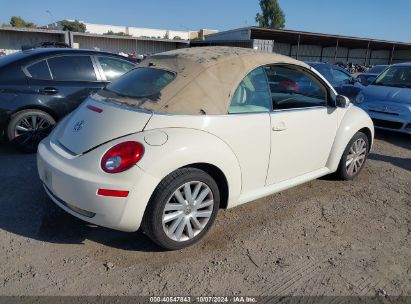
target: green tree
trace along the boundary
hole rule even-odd
[[[12,27],[25,28],[33,28],[37,25],[31,22],[27,22],[22,18],[18,16],[12,16],[10,20],[10,24]]]
[[[260,27],[276,29],[281,29],[285,27],[285,15],[278,2],[278,0],[259,0],[262,13],[263,14],[257,13],[255,19],[258,23]]]
[[[84,33],[86,30],[86,26],[84,23],[77,21],[79,20],[72,21],[64,20],[60,23],[63,28],[63,31],[67,31],[80,32]]]
[[[181,40],[183,39],[179,36],[175,36],[174,35],[173,40]]]
[[[102,34],[105,35],[109,35],[124,36],[129,36],[127,37],[131,36],[131,35],[124,32],[114,32],[110,30],[107,32]]]

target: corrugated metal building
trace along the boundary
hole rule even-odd
[[[257,49],[269,52],[274,52],[293,57],[303,61],[317,61],[333,63],[338,62],[364,64],[368,65],[397,63],[402,62],[411,61],[411,43],[398,42],[364,38],[351,37],[299,31],[266,29],[255,27],[247,27],[217,33],[206,36],[204,41],[191,41],[191,46],[223,45],[245,47]]]
[[[73,47],[73,46],[85,49],[97,49],[110,52],[118,53],[122,52],[127,53],[135,52],[138,54],[153,54],[179,48],[183,48],[188,46],[188,41],[182,40],[156,39],[147,38],[127,37],[111,35],[103,35],[83,33],[68,32],[55,30],[8,28],[0,28],[0,51],[5,51],[6,54],[13,53],[21,50],[23,46],[33,46],[42,42],[64,42]]]

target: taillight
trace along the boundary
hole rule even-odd
[[[101,167],[105,172],[110,173],[117,173],[122,172],[129,169],[139,161],[142,157],[144,153],[144,147],[141,143],[132,141],[128,141],[118,144],[111,148],[106,152],[102,158],[101,163]]]

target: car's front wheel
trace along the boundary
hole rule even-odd
[[[216,217],[219,208],[220,196],[218,186],[212,177],[204,171],[193,168],[182,168],[170,174],[162,180],[154,192],[146,209],[142,224],[144,232],[156,243],[162,247],[169,250],[174,250],[183,248],[193,244],[201,239],[208,231],[212,225]]]
[[[360,172],[363,168],[369,152],[370,145],[368,137],[362,132],[357,132],[350,141],[347,146],[341,158],[339,166],[337,173],[338,177],[343,180],[351,180],[355,178]]]
[[[8,139],[21,150],[25,152],[33,153],[37,151],[37,147],[40,141],[50,133],[56,122],[52,116],[43,111],[35,109],[28,109],[15,113],[10,120],[7,130]]]

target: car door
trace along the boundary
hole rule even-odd
[[[33,93],[37,94],[39,100],[51,108],[58,116],[62,117],[73,110],[86,98],[92,93],[97,91],[105,85],[100,76],[92,60],[92,57],[88,55],[61,55],[50,57],[28,65],[24,69],[28,77],[28,81],[30,89]]]
[[[266,186],[298,177],[325,167],[334,139],[337,128],[337,114],[334,108],[328,106],[330,95],[329,88],[310,71],[291,65],[272,65],[265,68],[270,87],[273,109],[270,114],[271,128],[271,150]]]

